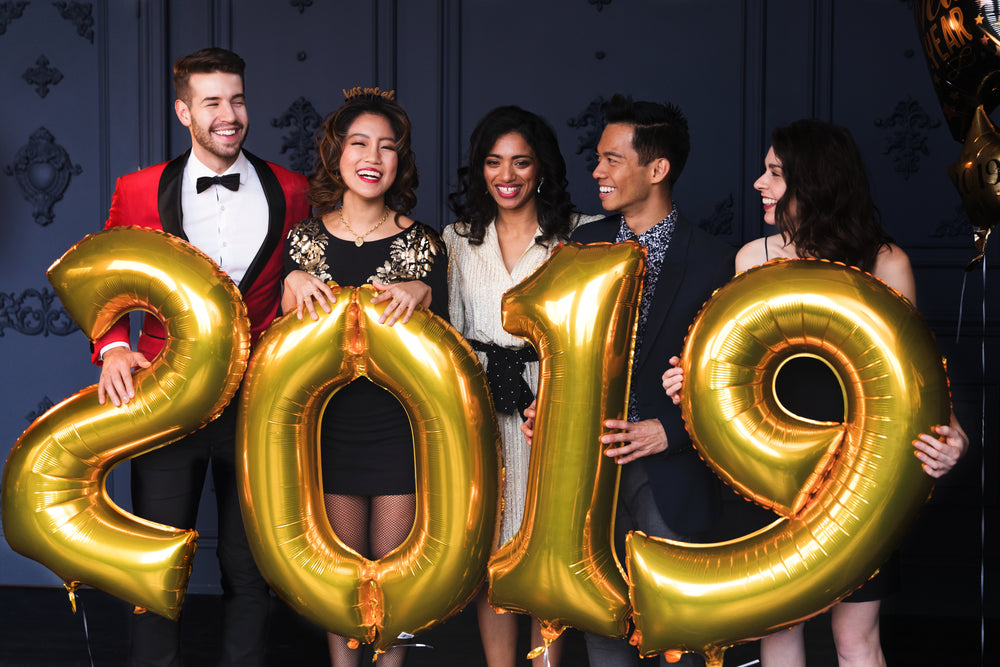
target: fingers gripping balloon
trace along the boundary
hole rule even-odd
[[[819,260],[773,261],[738,276],[709,299],[688,333],[683,359],[686,382],[681,405],[686,423],[700,453],[724,479],[744,495],[779,512],[784,517],[761,531],[723,544],[689,545],[632,534],[628,542],[628,565],[637,641],[641,652],[698,651],[720,666],[725,647],[796,624],[832,605],[870,577],[900,541],[931,491],[932,483],[913,454],[911,442],[917,434],[949,419],[949,394],[941,354],[918,312],[894,291],[862,271]],[[784,409],[774,392],[774,379],[786,361],[802,354],[823,359],[845,387],[845,424],[817,422],[797,417]]]
[[[502,308],[504,329],[531,340],[540,355],[538,408],[529,469],[526,507],[520,531],[490,559],[490,601],[494,606],[532,614],[541,620],[546,644],[558,636],[567,625],[608,636],[623,636],[628,610],[624,578],[614,556],[611,537],[618,472],[615,462],[603,454],[599,440],[605,419],[626,419],[628,376],[645,255],[637,243],[560,246],[542,267],[505,295]]]
[[[216,417],[232,398],[244,373],[249,353],[250,327],[238,289],[210,259],[184,241],[160,232],[124,227],[87,236],[51,266],[47,275],[71,317],[91,339],[96,339],[129,310],[145,309],[163,321],[167,336],[164,348],[149,368],[135,373],[136,398],[119,408],[98,403],[96,386],[88,387],[49,410],[26,430],[11,452],[2,475],[2,517],[5,536],[14,550],[47,566],[72,587],[84,582],[171,619],[179,615],[195,547],[196,533],[150,522],[125,513],[110,501],[104,480],[115,465],[178,439]]]
[[[256,561],[269,584],[296,610],[331,632],[363,642],[374,642],[377,653],[389,649],[401,632],[416,634],[461,609],[474,595],[485,575],[487,558],[496,532],[499,477],[499,437],[484,372],[474,353],[454,329],[424,309],[418,309],[408,323],[378,324],[383,305],[372,305],[372,288],[340,288],[331,313],[321,313],[318,321],[290,316],[277,321],[261,340],[251,360],[242,395],[237,440],[238,477],[245,522]],[[392,392],[406,409],[413,432],[416,468],[417,507],[413,530],[400,546],[380,560],[371,562],[346,546],[334,533],[324,511],[319,469],[318,425],[324,406],[334,392],[362,374]]]

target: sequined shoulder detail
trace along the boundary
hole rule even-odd
[[[324,281],[329,281],[333,280],[326,261],[327,249],[330,237],[319,218],[309,218],[296,224],[289,232],[289,256],[297,264],[300,269],[309,273]]]
[[[443,249],[443,243],[437,232],[422,223],[414,223],[408,230],[393,240],[390,246],[388,259],[369,278],[369,282],[376,279],[384,283],[391,283],[423,279],[431,272],[435,260]]]

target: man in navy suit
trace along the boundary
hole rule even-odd
[[[581,243],[637,241],[648,251],[633,361],[627,420],[606,420],[607,432],[600,438],[606,453],[622,466],[615,540],[622,545],[626,531],[639,529],[649,535],[694,541],[711,529],[718,515],[720,482],[694,451],[679,410],[665,394],[660,380],[670,357],[680,353],[688,327],[712,292],[732,278],[736,249],[687,222],[672,201],[673,188],[687,160],[690,144],[686,119],[676,106],[640,101],[616,94],[603,108],[606,124],[597,149],[599,161],[594,171],[603,208],[617,213],[577,228],[570,240]],[[594,667],[638,665],[638,652],[624,641],[587,634],[588,659]],[[700,664],[700,657],[687,653],[680,664]],[[532,412],[527,412],[526,435],[530,436]]]

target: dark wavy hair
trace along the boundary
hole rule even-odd
[[[629,96],[616,94],[601,106],[606,124],[620,123],[633,126],[632,146],[638,154],[640,164],[645,165],[658,158],[666,158],[670,164],[666,180],[671,191],[683,170],[690,151],[690,137],[687,119],[678,106],[671,104],[662,104],[646,101],[635,101]]]
[[[234,52],[218,47],[208,47],[180,57],[174,63],[174,84],[176,97],[190,106],[190,75],[198,73],[213,73],[218,72],[238,74],[244,82],[245,61]]]
[[[879,213],[873,202],[869,182],[859,148],[848,129],[816,119],[802,119],[773,131],[772,143],[775,154],[781,162],[786,188],[785,194],[776,204],[776,225],[785,238],[794,244],[800,257],[814,257],[837,261],[871,272],[881,249],[893,241],[881,227]],[[789,210],[794,202],[794,215]]]
[[[413,210],[417,201],[414,191],[419,183],[415,160],[411,146],[411,126],[407,114],[398,103],[382,94],[363,93],[354,95],[345,101],[343,105],[325,119],[322,134],[317,136],[317,158],[315,168],[309,179],[308,200],[315,207],[317,215],[321,216],[335,210],[341,202],[347,187],[340,174],[339,163],[347,133],[352,123],[362,114],[374,114],[385,118],[393,130],[398,161],[396,177],[385,195],[386,205],[397,213],[395,220]]]
[[[571,218],[574,208],[567,188],[566,167],[555,133],[547,122],[537,115],[516,106],[501,106],[490,111],[481,119],[470,136],[468,165],[458,169],[459,189],[448,196],[449,206],[459,220],[467,224],[466,230],[457,232],[474,245],[481,244],[488,226],[498,214],[498,206],[488,190],[484,175],[484,166],[486,159],[496,142],[502,136],[511,133],[519,133],[533,150],[538,163],[541,186],[535,197],[540,234],[534,241],[544,245],[552,241],[567,241],[571,231]]]

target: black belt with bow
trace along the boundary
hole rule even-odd
[[[467,340],[472,348],[487,355],[487,363],[486,374],[496,411],[503,414],[519,414],[523,417],[523,412],[534,399],[534,395],[523,376],[526,362],[539,361],[536,351],[530,346],[518,349],[505,348],[495,344],[489,344],[474,340]]]

